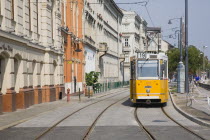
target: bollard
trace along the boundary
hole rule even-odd
[[[80,92],[80,87],[79,90],[79,101],[81,101]]]
[[[88,87],[88,98],[90,98],[90,87]]]
[[[86,94],[85,91],[86,93],[86,84],[83,84],[84,89],[83,92],[86,96]]]
[[[68,87],[67,92],[67,102],[71,101],[70,100],[70,89]]]

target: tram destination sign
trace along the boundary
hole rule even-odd
[[[138,52],[137,54],[137,58],[145,58],[146,60],[146,52]]]

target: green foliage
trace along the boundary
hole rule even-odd
[[[99,86],[98,80],[99,78],[100,72],[96,72],[92,71],[90,73],[86,73],[85,78],[87,86],[93,86],[94,89]]]
[[[178,64],[180,60],[180,56],[179,49],[178,48],[174,48],[170,50],[167,52],[168,60],[169,67],[168,65],[169,73],[169,77],[172,78],[173,73],[176,71]]]
[[[201,50],[198,50],[195,46],[191,46],[188,48],[189,60],[189,73],[191,74],[195,74],[196,72],[199,68],[200,67],[202,67],[203,61],[203,56],[200,51]]]
[[[203,57],[204,57],[203,53],[201,53],[199,49],[198,49],[194,46],[189,46],[188,50],[188,54],[189,64],[188,62],[189,68],[189,74],[196,74],[196,73],[199,69],[200,67],[202,70],[203,66]],[[176,70],[179,62],[180,60],[180,55],[179,50],[178,48],[174,48],[174,49],[169,50],[167,53],[169,61],[169,75],[170,79],[171,77]],[[205,66],[205,68],[209,67],[206,65],[208,64],[208,60],[205,56],[204,60]],[[183,49],[183,61],[185,64],[184,58],[185,60],[185,52]]]

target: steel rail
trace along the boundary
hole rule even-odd
[[[65,120],[76,113],[92,105],[96,104],[105,100],[116,96],[120,94],[121,94],[122,91],[118,91],[113,93],[108,94],[108,95],[112,94],[117,93],[117,94],[106,98],[99,101],[97,101],[81,108],[77,110],[70,114],[69,114],[62,119],[57,122],[52,126],[50,127],[37,137],[36,136],[35,140],[38,140],[42,137],[48,133],[59,124],[63,121]]]
[[[136,107],[134,112],[134,116],[138,124],[142,129],[143,127],[143,129],[151,140],[155,140],[155,138],[149,131],[141,122],[138,117],[137,113],[138,107]]]
[[[184,126],[175,120],[165,111],[163,107],[161,107],[162,110],[165,115],[171,120],[182,128],[189,132],[190,133],[194,135],[202,140],[207,140],[198,134],[194,132],[188,128]]]
[[[107,107],[100,113],[92,124],[89,128],[85,135],[84,136],[83,140],[88,140],[88,138],[90,135],[93,129],[94,129],[97,122],[106,110],[108,109],[119,102],[129,97],[130,96],[125,96],[127,97],[122,97],[124,98],[120,99],[117,101],[113,103]]]

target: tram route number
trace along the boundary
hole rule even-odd
[[[138,58],[146,58],[146,53],[144,52],[139,52],[138,54]]]

